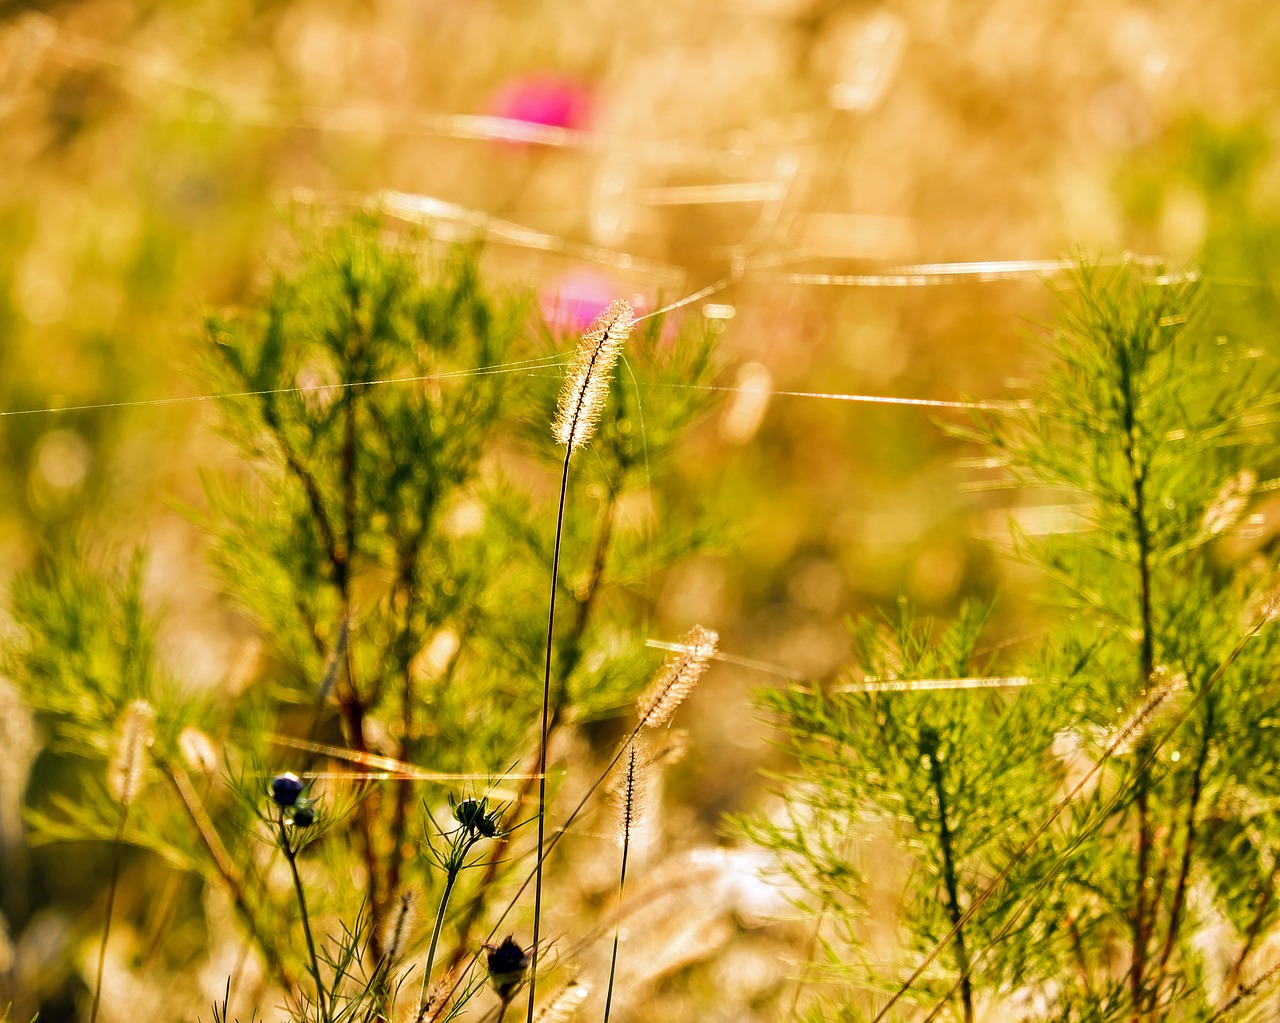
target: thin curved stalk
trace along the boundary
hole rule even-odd
[[[296,862],[296,852],[291,846],[283,811],[279,815],[280,846],[289,864],[299,905],[303,929],[309,954],[311,971],[317,988],[317,1000],[321,1013],[321,1017],[326,1020],[330,1018],[326,995],[321,975],[318,958],[314,942],[304,890]]]

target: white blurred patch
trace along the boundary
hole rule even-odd
[[[66,494],[79,489],[86,479],[91,462],[92,454],[89,446],[79,433],[70,429],[56,429],[47,433],[37,442],[34,460],[34,471],[39,483],[61,494]]]
[[[720,432],[723,439],[732,444],[744,444],[753,437],[760,427],[769,404],[772,385],[772,375],[767,367],[757,361],[741,365],[733,386],[734,391],[721,419]]]

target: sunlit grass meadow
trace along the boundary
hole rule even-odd
[[[838,4],[753,0],[716,5],[207,3],[181,6],[84,0],[51,6],[0,2],[0,721],[0,1002],[10,1020],[607,1021],[1246,1020],[1276,1015],[1280,779],[1275,775],[1277,486],[1280,18],[1270,4]]]

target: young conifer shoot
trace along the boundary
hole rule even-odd
[[[545,833],[547,748],[551,691],[551,673],[559,564],[570,464],[573,452],[589,440],[601,416],[613,369],[635,321],[633,309],[625,300],[616,300],[596,317],[581,339],[560,394],[553,430],[556,440],[566,446],[557,514],[548,615],[539,750],[538,841],[533,932],[530,958],[527,1020],[532,1023],[534,1014],[541,906]]]

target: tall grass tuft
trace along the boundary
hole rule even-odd
[[[628,302],[617,300],[599,314],[582,337],[562,388],[552,429],[557,441],[565,446],[555,532],[547,623],[539,749],[537,831],[537,853],[533,931],[529,977],[527,1021],[533,1023],[541,920],[545,834],[547,750],[551,697],[551,677],[560,556],[571,458],[574,451],[584,445],[593,433],[602,413],[614,366],[634,323],[634,313]]]

